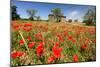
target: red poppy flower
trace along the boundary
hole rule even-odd
[[[27,31],[28,32],[32,30],[32,28],[27,28],[26,32]]]
[[[93,42],[96,43],[96,39],[94,39]]]
[[[62,48],[58,48],[54,46],[52,49],[52,50],[54,54],[55,59],[56,58],[60,58],[61,56],[61,54]]]
[[[75,44],[76,44],[76,40],[74,39],[72,39],[72,43]]]
[[[87,45],[85,44],[84,43],[81,47],[81,49],[87,49]]]
[[[67,36],[68,35],[68,31],[64,31],[64,36]]]
[[[40,42],[38,46],[37,47],[36,52],[37,50],[37,56],[40,57],[43,53],[43,48],[44,42]]]
[[[57,41],[55,44],[56,47],[60,45],[59,41],[58,43]]]
[[[33,36],[37,37],[42,37],[42,34],[40,33],[38,33]]]
[[[25,27],[21,28],[25,31],[28,29]]]
[[[42,46],[43,48],[44,42],[40,42],[38,46],[39,47],[41,48]]]
[[[20,45],[24,45],[24,40],[22,38],[20,41]]]
[[[18,51],[16,52],[11,53],[11,58],[16,59],[14,58],[20,57],[26,54],[23,52]]]
[[[87,44],[91,41],[88,39],[87,39],[85,40],[85,44]]]
[[[27,32],[31,31],[32,29],[33,28],[29,28],[23,27],[23,30]]]
[[[31,23],[27,23],[23,25],[25,26],[23,27],[28,27],[33,25]]]
[[[20,26],[18,25],[14,25],[14,27],[13,25],[14,29],[18,30]]]
[[[35,42],[30,42],[32,43],[29,43],[28,47],[31,48],[33,48],[35,44]]]
[[[37,56],[40,57],[43,53],[43,48],[41,48],[37,47]]]
[[[72,40],[73,37],[72,36],[68,36],[68,40]]]
[[[63,37],[61,35],[57,34],[58,39],[62,42],[64,41]]]
[[[31,36],[28,36],[27,39],[29,41],[32,39]]]
[[[38,33],[34,35],[35,38],[40,40],[44,39],[42,37],[42,34],[40,33]]]
[[[17,53],[15,52],[13,53],[11,53],[11,58],[15,59],[16,57],[17,59]]]
[[[74,62],[78,62],[78,55],[73,55],[73,60]]]
[[[96,33],[95,32],[94,30],[90,30],[90,34],[92,35]]]
[[[15,22],[14,23],[13,21],[12,26],[15,30],[18,30],[20,26],[20,25]]]
[[[18,51],[19,52],[16,52],[18,57],[20,57],[24,55],[26,53],[22,52]]]
[[[48,59],[48,63],[52,63],[54,60],[54,56],[50,56]]]
[[[77,36],[80,35],[81,31],[79,29],[77,32],[76,30],[76,34]]]

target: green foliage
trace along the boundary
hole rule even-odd
[[[27,12],[29,16],[30,21],[31,20],[34,20],[35,16],[37,12],[37,10],[33,9],[28,9]]]
[[[54,16],[56,22],[60,22],[61,18],[62,17],[59,17],[63,15],[60,8],[55,8],[51,10],[51,11]]]
[[[96,23],[96,11],[95,10],[97,9],[94,8],[90,8],[92,9],[88,9],[87,13],[84,15],[83,19],[83,23],[86,23],[86,25],[95,25]]]
[[[16,20],[20,19],[20,15],[17,14],[17,10],[15,9],[18,8],[14,5],[12,6],[11,7],[11,8],[12,20]]]
[[[67,21],[71,23],[72,21],[72,19],[70,19]]]

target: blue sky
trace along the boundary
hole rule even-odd
[[[61,8],[62,12],[64,15],[65,17],[66,15],[66,19],[74,19],[72,20],[79,19],[77,20],[82,21],[82,18],[87,11],[89,9],[95,7],[95,6],[84,5],[80,5],[68,4],[61,4],[47,3],[36,2],[32,2],[18,1],[13,1],[15,0],[11,1],[11,5],[12,4],[17,6],[17,11],[19,15],[20,13],[20,17],[23,18],[28,18],[29,17],[26,11],[28,9],[35,9],[39,12],[36,13],[36,16],[40,16],[42,19],[47,20],[48,18],[48,14],[52,13],[51,12],[51,9],[56,8]]]

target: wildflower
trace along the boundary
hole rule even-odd
[[[59,41],[58,43],[57,41],[55,44],[56,47],[60,45]]]
[[[60,58],[61,56],[61,54],[62,48],[59,48],[54,46],[52,49],[53,53],[55,58]]]
[[[76,40],[74,39],[72,39],[72,43],[75,44],[76,42]]]
[[[33,36],[37,37],[42,37],[42,34],[40,33],[38,33]]]
[[[29,41],[32,39],[31,36],[28,36],[27,39]]]
[[[50,56],[48,59],[48,63],[52,63],[54,60],[54,56]]]
[[[12,53],[11,54],[11,58],[16,59],[14,58],[20,57],[25,55],[25,53],[23,52],[17,51]]]
[[[30,42],[32,43],[29,43],[28,47],[31,48],[33,48],[35,44],[35,42]]]
[[[16,52],[18,57],[20,57],[24,55],[26,53],[18,51]]]
[[[73,60],[74,62],[78,62],[78,55],[73,55]]]
[[[96,39],[94,39],[93,42],[96,43]]]
[[[28,29],[25,27],[21,28],[25,31]]]
[[[67,36],[68,35],[68,31],[64,31],[64,36]]]
[[[68,40],[72,40],[72,36],[68,36]]]
[[[40,33],[38,33],[34,35],[35,38],[40,40],[43,39],[42,36],[42,34]]]
[[[20,41],[20,45],[24,45],[24,40],[22,38]]]
[[[84,43],[81,47],[81,49],[87,49],[87,45],[85,44]]]
[[[79,29],[77,32],[76,30],[76,34],[77,36],[80,35],[81,31]]]
[[[23,27],[28,27],[33,25],[31,23],[27,23],[23,25],[25,26]]]
[[[29,28],[23,27],[22,29],[27,32],[31,31],[32,29],[33,28]]]
[[[32,28],[27,28],[26,32],[27,31],[28,32],[32,30]]]
[[[58,34],[57,35],[58,39],[62,42],[64,41],[62,36]]]
[[[20,26],[18,25],[14,25],[14,27],[13,25],[14,29],[18,30]]]
[[[87,39],[85,40],[85,44],[87,44],[91,41],[88,39]]]
[[[40,42],[38,46],[39,47],[43,47],[44,43],[45,42]]]
[[[37,56],[40,57],[43,53],[43,47],[44,43],[42,42],[41,41],[37,47],[36,52],[37,50]]]
[[[90,30],[90,34],[92,35],[96,33],[95,32],[94,30]]]
[[[17,59],[17,53],[15,52],[13,53],[11,53],[11,58],[15,59],[16,57]]]

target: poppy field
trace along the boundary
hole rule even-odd
[[[12,21],[11,24],[11,64],[12,66],[27,65],[47,64],[58,64],[60,63],[81,62],[95,61],[96,59],[96,27],[94,26],[87,26],[83,24],[63,23],[64,22],[56,23],[41,21],[22,21],[18,20],[20,21]]]

